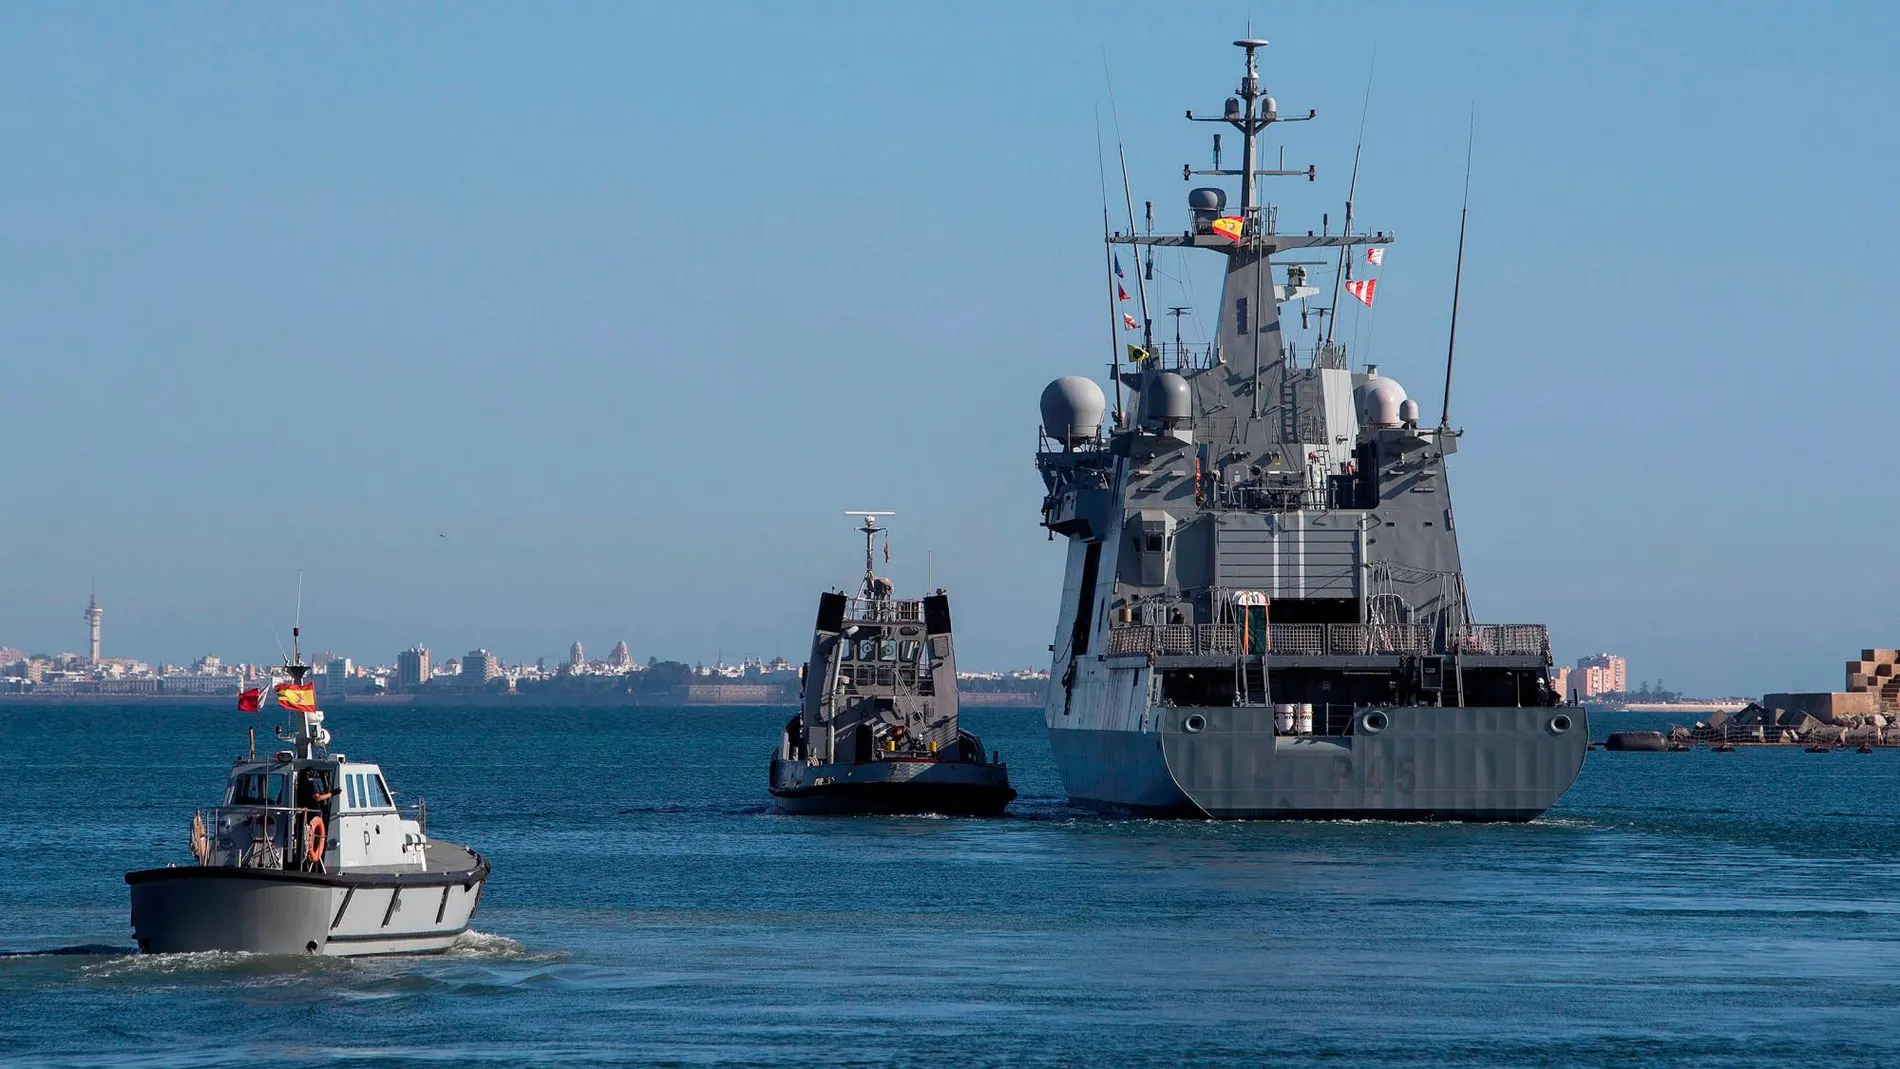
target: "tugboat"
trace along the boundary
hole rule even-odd
[[[801,711],[788,722],[770,766],[769,789],[784,811],[796,814],[933,814],[996,817],[1016,795],[999,754],[986,758],[981,739],[961,729],[949,601],[941,588],[920,599],[896,599],[891,579],[875,575],[874,543],[883,532],[876,519],[891,512],[855,512],[865,539],[865,573],[858,597],[832,591],[821,594],[809,661],[802,669]]]
[[[271,694],[289,714],[290,730],[279,726],[276,737],[292,747],[260,759],[254,751],[233,763],[221,804],[196,811],[190,828],[193,863],[129,872],[131,923],[138,947],[143,953],[235,952],[353,956],[443,951],[467,929],[491,867],[485,857],[464,846],[427,837],[425,805],[397,806],[378,766],[329,751],[332,739],[298,648],[300,628],[293,630],[293,652]],[[239,710],[255,713],[265,698],[260,688],[239,695]]]
[[[1451,346],[1436,426],[1399,384],[1334,341],[1340,290],[1369,308],[1377,277],[1352,278],[1355,255],[1382,264],[1390,233],[1355,231],[1349,196],[1344,228],[1284,228],[1274,206],[1261,202],[1259,178],[1315,173],[1260,163],[1260,139],[1270,126],[1314,117],[1280,112],[1259,71],[1266,40],[1246,38],[1240,84],[1219,113],[1187,116],[1238,130],[1241,152],[1224,165],[1216,133],[1212,168],[1183,171],[1239,180],[1237,212],[1220,186],[1191,189],[1181,231],[1135,233],[1132,197],[1129,231],[1105,234],[1104,266],[1114,343],[1109,370],[1116,406],[1105,422],[1105,391],[1087,377],[1058,378],[1043,392],[1037,466],[1045,484],[1040,523],[1068,543],[1045,718],[1054,762],[1073,805],[1119,813],[1197,818],[1530,821],[1547,811],[1576,781],[1589,742],[1586,711],[1561,706],[1543,624],[1480,624],[1468,598],[1446,468],[1464,433],[1450,424]],[[1157,342],[1146,289],[1157,247],[1219,259],[1225,278],[1209,344]],[[1317,251],[1337,253],[1332,305],[1318,308],[1308,272],[1329,266]],[[1149,257],[1123,280],[1118,251]],[[1142,320],[1122,310],[1135,289]]]

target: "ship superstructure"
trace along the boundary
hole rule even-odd
[[[1255,167],[1259,134],[1283,118],[1259,78],[1260,40],[1243,40],[1244,79],[1217,119],[1243,134],[1242,167],[1212,170],[1185,172],[1239,178],[1239,214],[1229,213],[1223,188],[1193,188],[1183,234],[1106,234],[1112,245],[1189,248],[1226,258],[1217,336],[1204,347],[1151,341],[1116,357],[1113,414],[1100,387],[1084,377],[1059,378],[1044,391],[1038,466],[1047,487],[1041,522],[1069,542],[1046,714],[1056,764],[1073,803],[1112,810],[1221,817],[1526,820],[1546,811],[1575,780],[1588,742],[1584,717],[1550,690],[1550,646],[1543,625],[1480,625],[1467,597],[1445,464],[1460,442],[1442,413],[1437,426],[1421,425],[1418,402],[1376,366],[1356,370],[1328,331],[1296,343],[1289,322],[1328,321],[1331,309],[1310,309],[1309,262],[1287,254],[1388,244],[1387,233],[1342,233],[1286,232],[1256,194],[1258,177],[1314,173]]]

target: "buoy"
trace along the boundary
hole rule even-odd
[[[1668,749],[1668,744],[1663,734],[1658,731],[1612,732],[1605,741],[1604,748],[1611,751],[1644,752],[1662,752]]]

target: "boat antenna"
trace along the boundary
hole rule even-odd
[[[1375,49],[1368,71],[1368,77],[1362,105],[1362,115],[1345,209],[1344,235],[1350,240],[1357,183],[1374,72],[1376,68],[1376,53]],[[1349,243],[1340,245],[1338,269],[1335,276],[1335,286],[1331,303],[1333,313],[1326,321],[1325,345],[1331,346],[1334,340],[1342,281],[1350,278],[1352,262],[1349,253],[1352,247]]]
[[[303,588],[303,571],[299,569],[297,575],[297,586],[293,627],[293,644],[292,651],[295,663],[302,664],[300,650],[301,603]]]
[[[876,597],[874,546],[875,535],[886,530],[877,526],[876,518],[880,516],[893,516],[896,512],[886,511],[846,510],[845,515],[863,517],[863,524],[856,529],[865,534],[866,541],[865,574],[863,589],[863,596],[867,598]]]
[[[1467,151],[1467,163],[1461,212],[1460,231],[1454,280],[1454,292],[1451,312],[1443,399],[1441,405],[1441,432],[1449,430],[1449,401],[1451,389],[1456,330],[1461,288],[1463,254],[1465,246],[1472,158],[1472,147],[1475,135],[1475,101],[1472,106],[1468,128]]]
[[[1129,225],[1129,234],[1133,236],[1138,233],[1133,209],[1132,194],[1125,153],[1125,147],[1119,123],[1119,116],[1106,51],[1104,47],[1103,60],[1105,81],[1111,109],[1111,117],[1117,140],[1118,157]],[[1136,276],[1139,305],[1142,314],[1143,332],[1143,347],[1148,353],[1153,353],[1152,323],[1146,299],[1146,285],[1138,262]]]
[[[1101,191],[1104,226],[1104,250],[1108,292],[1109,320],[1111,335],[1111,357],[1109,369],[1115,397],[1114,422],[1119,427],[1123,414],[1123,402],[1119,367],[1121,358],[1119,336],[1116,320],[1116,301],[1113,254],[1106,187],[1104,153],[1099,118],[1099,105],[1095,112],[1098,149],[1098,181]]]

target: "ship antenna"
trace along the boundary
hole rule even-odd
[[[1350,240],[1357,179],[1359,169],[1374,72],[1376,68],[1376,50],[1369,65],[1368,78],[1362,104],[1362,114],[1345,211],[1344,236]],[[1349,253],[1351,247],[1350,243],[1340,245],[1339,266],[1335,276],[1335,287],[1332,298],[1332,314],[1327,321],[1325,344],[1330,347],[1333,343],[1342,282],[1350,276],[1352,262]]]
[[[1131,238],[1137,233],[1132,201],[1132,194],[1126,161],[1125,147],[1119,123],[1119,116],[1105,48],[1103,59],[1105,81],[1111,107],[1111,116],[1117,139],[1118,157]],[[1153,354],[1152,323],[1147,303],[1145,282],[1137,265],[1136,277],[1139,306],[1142,314],[1144,350]]]
[[[1462,278],[1462,262],[1465,244],[1472,162],[1472,147],[1475,135],[1475,102],[1472,107],[1468,128],[1467,159],[1461,215],[1459,240],[1454,280],[1454,292],[1451,313],[1443,400],[1441,406],[1440,432],[1449,430],[1449,401],[1451,389],[1456,330]]]
[[[1106,187],[1104,154],[1101,135],[1098,106],[1096,110],[1096,130],[1098,146],[1098,181],[1101,191],[1104,226],[1104,250],[1108,292],[1109,322],[1111,333],[1111,358],[1109,368],[1115,396],[1114,418],[1118,429],[1123,416],[1123,403],[1119,365],[1121,356],[1119,335],[1116,320],[1116,299],[1110,224]]]
[[[884,530],[877,526],[876,517],[896,515],[891,511],[846,510],[845,515],[863,517],[863,523],[857,530],[864,533],[866,541],[865,574],[863,585],[863,596],[868,599],[876,597],[874,550],[874,537]]]
[[[294,621],[293,626],[293,645],[292,650],[295,663],[301,665],[300,642],[301,604],[303,588],[303,573],[300,568],[298,571]]]

